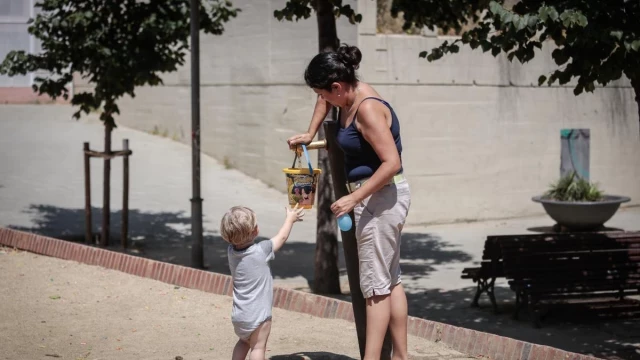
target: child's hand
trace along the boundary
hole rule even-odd
[[[304,219],[302,219],[305,213],[304,208],[300,208],[298,203],[293,208],[285,207],[286,211],[286,220],[291,222],[294,223],[298,221],[302,221]]]

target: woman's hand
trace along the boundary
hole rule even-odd
[[[295,135],[291,137],[287,140],[287,142],[291,149],[295,149],[297,145],[304,144],[306,145],[312,142],[313,138],[313,136],[307,132],[302,134]]]
[[[346,195],[341,198],[335,202],[331,205],[331,210],[336,216],[338,218],[343,215],[348,213],[353,210],[357,203],[356,199],[351,195]]]

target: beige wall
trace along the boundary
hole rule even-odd
[[[503,58],[467,51],[432,64],[417,57],[419,51],[432,48],[443,40],[438,38],[375,34],[375,0],[357,0],[358,10],[365,15],[363,23],[356,27],[341,19],[338,31],[342,41],[359,46],[365,54],[360,73],[363,80],[372,83],[393,105],[400,117],[405,151],[402,158],[414,192],[410,224],[523,216],[542,213],[540,206],[529,199],[542,192],[559,175],[560,129],[574,127],[591,128],[591,175],[607,192],[631,196],[635,205],[640,204],[640,146],[637,109],[631,88],[624,82],[576,98],[569,87],[537,87],[537,77],[553,69],[548,50],[526,67],[511,64]],[[225,163],[280,189],[284,189],[283,167],[291,166],[292,156],[284,144],[287,137],[306,128],[313,109],[314,93],[303,85],[302,74],[306,64],[317,50],[317,32],[314,18],[296,23],[279,23],[271,14],[286,1],[233,1],[244,10],[231,22],[222,37],[201,37],[202,150]],[[120,124],[189,142],[190,120],[189,58],[187,66],[165,78],[165,86],[139,90],[135,99],[126,99],[121,106]]]

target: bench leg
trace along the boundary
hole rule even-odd
[[[496,278],[491,278],[490,280],[486,278],[479,278],[477,281],[477,288],[476,293],[470,307],[479,307],[479,299],[482,293],[486,292],[489,297],[493,307],[495,313],[498,313],[497,303],[495,298],[494,291],[494,286]]]
[[[477,287],[475,295],[473,300],[471,304],[471,307],[479,307],[479,299],[482,293],[483,291],[484,293],[483,279],[478,279],[477,282]]]
[[[529,303],[528,310],[532,323],[535,328],[540,328],[541,326],[541,310],[537,309],[534,303],[534,301],[530,301]]]
[[[529,300],[527,295],[524,292],[520,291],[516,291],[516,299],[515,310],[513,316],[512,316],[514,320],[518,320],[521,309],[529,304]]]
[[[494,286],[496,278],[492,278],[488,285],[487,289],[487,293],[491,301],[495,315],[496,314],[500,313],[499,312],[497,305],[497,303],[494,292]]]

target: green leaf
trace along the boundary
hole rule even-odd
[[[539,20],[538,16],[534,15],[532,15],[528,17],[527,22],[527,26],[531,28],[535,28],[536,27]]]
[[[640,40],[636,40],[631,43],[631,49],[635,50],[633,51],[638,51],[639,48],[640,50]]]
[[[560,19],[562,20],[564,26],[567,27],[571,27],[572,24],[574,20],[573,13],[574,15],[573,11],[565,11],[560,15]]]
[[[427,57],[428,53],[427,51],[422,51],[419,53],[419,57],[422,58],[423,58]]]
[[[541,75],[538,80],[538,86],[544,85],[545,81],[547,81],[547,77],[545,75]]]
[[[581,13],[579,13],[578,16],[578,25],[580,25],[582,27],[586,27],[588,24],[588,20],[586,16],[585,16]]]
[[[613,37],[618,38],[616,39],[621,40],[623,35],[623,32],[621,31],[613,31],[609,34]]]
[[[543,6],[539,8],[538,14],[540,18],[543,22],[546,22],[549,17],[549,9],[547,6]]]
[[[508,11],[504,11],[501,15],[500,18],[501,22],[506,23],[504,24],[510,23],[514,21],[515,16],[519,16],[514,14]]]
[[[489,10],[495,15],[502,15],[502,14],[505,10],[503,6],[499,3],[495,1],[491,1],[489,6]]]
[[[588,83],[587,83],[585,87],[586,91],[589,92],[593,92],[595,89],[595,85],[593,81],[592,81]]]
[[[527,21],[522,17],[518,15],[514,15],[513,20],[514,27],[515,27],[517,31],[519,31],[523,29],[527,26]]]

